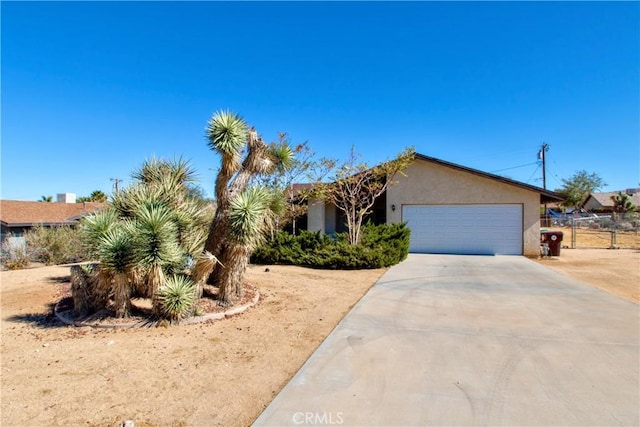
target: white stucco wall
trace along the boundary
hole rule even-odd
[[[387,195],[387,223],[402,222],[402,205],[444,205],[467,204],[523,204],[523,254],[527,256],[538,256],[540,243],[540,197],[539,193],[488,178],[434,163],[421,160],[417,160],[405,170],[406,177],[400,176],[395,177],[396,184],[388,188]],[[396,207],[395,211],[391,210],[392,204]]]

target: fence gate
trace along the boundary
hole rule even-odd
[[[575,248],[579,247],[584,248],[636,248],[640,247],[640,237],[638,234],[638,221],[634,219],[619,218],[609,215],[596,217],[574,218],[571,222],[571,247]]]

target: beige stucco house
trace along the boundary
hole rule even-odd
[[[423,155],[417,154],[415,160],[405,172],[405,176],[394,176],[394,183],[377,202],[372,215],[375,221],[385,223],[406,222],[411,231],[410,251],[428,253],[515,255],[538,256],[540,252],[540,203],[562,201],[562,195],[527,184]],[[345,230],[338,209],[319,200],[309,204],[307,223],[308,230],[331,233]]]
[[[630,201],[636,206],[640,206],[640,188],[631,188],[626,190],[610,192],[590,193],[580,207],[588,212],[607,213],[613,212],[614,204],[612,197],[614,197],[620,193],[626,194],[630,197]]]

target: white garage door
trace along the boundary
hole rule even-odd
[[[516,204],[501,205],[413,205],[403,206],[403,219],[411,230],[410,252],[453,254],[484,254],[521,255],[523,243],[522,217],[522,205]]]

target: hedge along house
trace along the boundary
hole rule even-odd
[[[415,161],[405,170],[405,176],[399,175],[393,178],[395,182],[377,201],[369,218],[375,223],[387,223],[406,222],[411,231],[410,252],[456,254],[509,255],[539,256],[540,252],[540,207],[542,203],[562,201],[563,197],[556,193],[506,178],[416,153]],[[344,231],[345,226],[340,211],[333,205],[316,200],[308,205],[308,230],[329,233]]]

